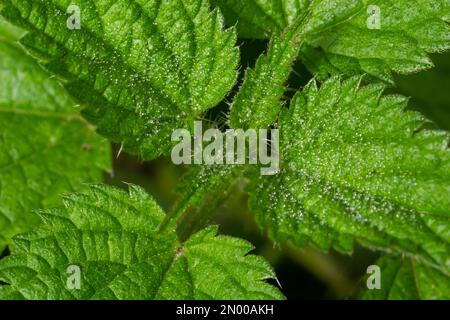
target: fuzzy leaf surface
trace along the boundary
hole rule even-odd
[[[86,0],[78,1],[77,5],[80,10],[80,29],[70,29],[66,27],[70,14],[65,13],[73,1],[67,0],[0,0],[6,6],[0,13],[13,23],[25,27],[29,32],[20,42],[35,55],[41,58],[46,68],[66,80],[65,87],[83,107],[83,115],[98,128],[98,132],[111,140],[122,144],[125,149],[146,159],[152,159],[171,150],[171,132],[177,128],[189,128],[195,119],[220,102],[232,87],[237,76],[236,67],[239,55],[235,46],[236,34],[232,29],[223,30],[222,17],[218,10],[211,11],[207,0],[173,0],[154,1],[138,0],[134,1]]]
[[[259,57],[254,68],[247,68],[243,82],[239,90],[232,103],[229,122],[231,127],[244,129],[253,128],[266,128],[275,122],[283,105],[282,98],[285,91],[285,86],[291,73],[292,65],[297,58],[303,43],[303,27],[308,21],[307,16],[299,19],[294,23],[281,35],[274,35],[269,44],[267,52]]]
[[[407,74],[430,68],[434,65],[427,54],[446,50],[450,48],[450,1],[446,0],[402,0],[398,1],[382,0],[359,1],[355,0],[251,0],[247,1],[225,0],[212,1],[221,8],[229,24],[237,23],[241,37],[258,38],[267,38],[274,33],[278,34],[300,15],[309,10],[315,22],[308,31],[306,43],[303,47],[300,59],[312,72],[322,79],[326,78],[329,74],[336,75],[344,73],[348,75],[367,73],[373,77],[393,84],[392,72]],[[369,23],[379,15],[380,26]]]
[[[330,79],[319,88],[314,80],[301,92],[295,96],[290,107],[283,112],[280,119],[281,143],[281,174],[269,177],[260,177],[255,181],[250,203],[257,211],[259,224],[268,229],[273,239],[280,242],[289,240],[298,245],[310,242],[326,251],[332,246],[343,252],[351,252],[355,240],[370,247],[411,254],[448,273],[450,269],[450,227],[449,223],[450,193],[450,167],[449,136],[446,132],[420,129],[425,119],[417,113],[404,111],[408,100],[400,96],[382,96],[383,87],[378,85],[360,87],[360,77],[342,81],[337,78]]]
[[[160,231],[160,226],[166,214],[142,189],[130,185],[128,193],[105,185],[95,185],[83,194],[73,194],[64,198],[64,207],[42,211],[40,215],[45,223],[32,232],[15,237],[12,255],[0,260],[0,280],[8,284],[0,287],[0,298],[45,299],[236,299],[283,299],[282,294],[274,287],[263,280],[275,277],[272,267],[263,258],[247,254],[253,249],[252,245],[243,240],[226,236],[217,236],[217,227],[211,227],[201,230],[182,243],[178,241],[175,230]],[[71,290],[67,284],[70,275],[67,271],[68,266],[77,266],[80,271],[80,290]]]

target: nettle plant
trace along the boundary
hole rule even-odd
[[[271,266],[262,258],[248,253],[254,248],[244,240],[218,234],[218,227],[203,225],[207,211],[191,209],[209,207],[235,184],[245,182],[251,208],[261,229],[277,244],[289,243],[300,248],[309,245],[326,252],[331,249],[350,254],[356,243],[385,253],[377,265],[382,269],[381,284],[374,290],[362,290],[361,298],[423,299],[450,298],[450,158],[448,133],[428,128],[426,119],[416,112],[407,111],[408,98],[384,93],[385,88],[395,86],[393,73],[407,74],[433,67],[428,54],[450,49],[450,1],[446,0],[213,0],[0,0],[2,20],[0,29],[0,250],[10,249],[0,261],[0,299],[284,299],[280,289],[265,280],[276,277]],[[109,141],[121,144],[123,150],[148,161],[172,152],[171,133],[178,129],[193,130],[193,123],[224,100],[230,104],[226,126],[235,129],[280,129],[280,161],[278,175],[261,175],[257,165],[192,165],[179,188],[181,200],[168,215],[138,186],[130,185],[128,193],[101,183],[102,173],[111,170]],[[237,38],[269,39],[268,47],[253,67],[241,68]],[[315,77],[291,97],[288,86],[294,63],[302,63]],[[196,211],[195,220],[185,216]],[[73,270],[78,279],[68,277]],[[237,80],[241,70],[244,80]]]

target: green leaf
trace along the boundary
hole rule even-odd
[[[110,169],[110,157],[109,144],[97,135],[90,126],[77,115],[75,104],[60,85],[37,65],[34,60],[23,52],[14,41],[22,31],[10,27],[0,19],[0,104],[0,252],[15,234],[31,229],[40,220],[31,210],[52,206],[57,202],[60,193],[72,191],[79,188],[83,182],[92,182],[101,181],[102,171]]]
[[[354,240],[373,248],[412,254],[449,273],[450,267],[450,227],[449,222],[450,194],[450,158],[448,133],[421,129],[425,119],[417,113],[404,111],[408,101],[400,96],[382,96],[383,87],[378,85],[359,87],[360,78],[352,78],[343,82],[334,77],[318,88],[314,80],[303,91],[295,96],[290,107],[282,113],[280,121],[281,141],[281,175],[256,179],[251,197],[251,206],[257,210],[259,224],[267,228],[275,241],[291,241],[298,245],[309,241],[326,251],[331,245],[344,252],[350,252]]]
[[[178,223],[178,232],[183,238],[195,231],[211,223],[212,217],[216,211],[230,195],[230,191],[234,190],[235,186],[243,179],[244,167],[237,165],[193,165],[183,177],[176,191],[180,196],[181,199],[173,211],[167,216],[172,218],[174,222]],[[179,220],[174,218],[179,216]]]
[[[450,88],[450,52],[447,53],[433,56],[432,59],[436,67],[425,72],[407,76],[398,76],[395,81],[397,86],[397,90],[403,94],[412,98],[411,103],[413,107],[421,112],[434,122],[441,128],[450,131],[450,96],[447,89]]]
[[[248,68],[246,71],[243,83],[232,104],[231,109],[229,122],[231,127],[244,129],[253,128],[266,128],[275,122],[283,105],[282,98],[285,91],[285,87],[291,72],[291,68],[299,53],[302,44],[303,26],[310,20],[303,18],[298,20],[291,26],[280,36],[275,35],[270,42],[267,54],[261,56],[257,61],[254,69]]]
[[[2,38],[2,41],[8,40],[13,42],[17,41],[24,35],[24,31],[18,27],[16,27],[6,22],[0,15],[0,34]],[[2,9],[2,5],[0,3],[0,10]]]
[[[8,284],[0,287],[0,297],[20,297],[26,299],[283,299],[281,293],[263,280],[274,277],[274,272],[268,263],[260,257],[248,254],[253,248],[247,241],[225,236],[217,236],[217,227],[211,227],[196,233],[183,243],[178,242],[175,230],[160,231],[160,225],[164,218],[164,213],[154,201],[140,188],[131,185],[128,193],[103,185],[96,185],[84,194],[74,194],[64,198],[64,207],[40,212],[44,225],[35,231],[15,237],[12,255],[0,260],[0,280]],[[70,290],[67,285],[68,276],[67,271],[68,266],[80,267],[80,285],[78,290]]]
[[[171,145],[171,134],[174,129],[192,126],[193,120],[199,117],[207,110],[217,105],[233,86],[237,75],[236,67],[240,53],[235,46],[236,35],[233,29],[223,30],[222,18],[218,10],[210,11],[207,0],[146,1],[142,0],[131,1],[85,0],[76,2],[81,12],[81,30],[70,30],[65,26],[69,15],[65,13],[72,0],[0,0],[6,5],[1,14],[14,23],[25,27],[30,31],[20,42],[35,55],[41,57],[46,68],[66,80],[65,87],[83,107],[83,115],[97,126],[99,133],[116,142],[122,143],[125,149],[148,160],[169,152]]]
[[[223,13],[227,22],[231,24],[237,23],[237,27],[239,36],[245,38],[265,39],[270,37],[273,33],[279,33],[295,20],[298,14],[306,12],[311,0],[248,0],[244,1],[234,0],[210,0],[213,4],[219,6]]]
[[[450,282],[448,276],[433,268],[415,260],[410,258],[405,258],[389,255],[380,259],[376,264],[381,270],[381,289],[364,290],[361,295],[361,299],[382,300],[415,300],[419,299],[426,300],[446,300],[450,299]]]
[[[285,86],[291,73],[291,66],[297,58],[301,49],[307,44],[307,35],[327,27],[348,16],[355,11],[355,5],[342,7],[330,15],[319,6],[311,6],[313,13],[306,9],[305,14],[297,17],[280,35],[274,34],[271,38],[267,52],[258,59],[254,69],[247,69],[243,83],[231,106],[230,121],[230,126],[234,128],[266,128],[275,122],[284,103],[282,99],[286,90]],[[245,12],[248,4],[251,8],[251,0],[240,8]],[[265,4],[273,9],[275,3],[269,6],[269,2]],[[290,16],[283,13],[285,17]]]
[[[398,1],[386,0],[330,0],[314,1],[284,0],[274,1],[250,0],[244,4],[234,0],[214,0],[225,13],[229,23],[233,24],[238,21],[238,30],[248,29],[249,32],[243,31],[240,36],[264,38],[268,35],[281,32],[295,17],[305,13],[308,3],[312,3],[310,9],[312,18],[316,21],[308,32],[306,42],[300,58],[311,71],[322,79],[329,74],[335,75],[342,74],[352,75],[365,73],[389,83],[393,83],[392,71],[403,74],[408,74],[429,68],[434,65],[426,54],[450,49],[450,2],[446,0],[402,0]],[[373,11],[370,6],[377,6],[380,10],[380,29],[368,29],[368,21]]]
[[[283,171],[278,176],[267,178],[255,176],[247,187],[250,195],[249,203],[250,207],[256,214],[256,221],[261,228],[267,230],[270,238],[280,244],[287,242],[291,242],[296,246],[301,248],[311,244],[323,251],[328,251],[332,246],[342,253],[351,253],[353,249],[353,237],[334,228],[312,212],[307,211],[302,204],[288,188],[288,186],[291,182]]]

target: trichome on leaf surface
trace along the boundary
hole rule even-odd
[[[133,0],[0,0],[0,253],[0,299],[280,299],[301,297],[383,299],[450,299],[450,154],[449,147],[450,97],[445,84],[449,83],[450,18],[450,0]],[[271,175],[260,175],[261,164],[231,165],[219,160],[212,165],[175,166],[169,159],[175,143],[171,137],[175,130],[195,131],[194,121],[203,121],[204,127],[222,130],[278,130],[279,171]]]

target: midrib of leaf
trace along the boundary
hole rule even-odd
[[[441,172],[427,171],[423,168],[419,167],[415,164],[406,162],[402,163],[390,161],[387,165],[383,167],[384,171],[382,177],[378,177],[378,179],[374,179],[373,184],[380,184],[380,181],[394,179],[397,181],[420,184],[431,181],[444,184],[449,181],[450,175],[446,175]],[[395,150],[400,150],[400,148],[405,146],[400,143],[390,136],[385,141],[374,139],[370,136],[366,136],[366,140],[362,139],[356,143],[355,140],[337,141],[336,139],[334,145],[323,146],[321,153],[325,159],[332,156],[336,149],[346,150],[349,153],[356,153],[361,151],[369,142],[371,148],[376,147],[382,150],[388,145]],[[372,191],[371,184],[367,184],[368,180],[361,181],[361,183],[357,180],[353,179],[349,179],[349,176],[335,177],[326,176],[324,172],[319,172],[304,166],[301,171],[308,171],[306,175],[317,178],[318,181],[325,181],[336,186],[350,188],[355,191],[361,188],[369,188],[368,190]],[[386,198],[389,195],[383,194],[371,194],[373,195]],[[433,214],[444,214],[447,212],[441,212],[437,211]],[[392,169],[398,169],[401,165],[401,173]],[[312,144],[318,142],[314,141],[308,141]],[[413,210],[418,210],[414,207],[409,208]],[[352,148],[343,148],[350,146]],[[353,175],[353,172],[348,173]]]
[[[97,294],[105,289],[110,289],[109,286],[116,280],[131,268],[132,269],[135,265],[143,263],[139,261],[128,265],[123,261],[122,262],[114,261],[115,264],[119,264],[123,267],[121,271],[117,273],[108,281],[104,283],[102,287],[96,288],[95,289],[90,296],[85,299],[88,300],[94,299]],[[84,232],[90,235],[104,235],[106,231],[102,230],[88,229],[90,230],[79,230],[80,232]],[[67,235],[64,233],[59,233],[57,232],[51,236],[35,239],[33,240],[44,240],[46,239],[51,240],[54,238],[63,238]],[[109,260],[100,260],[88,259],[89,255],[87,253],[86,248],[82,246],[83,253],[87,263],[92,262],[109,262]],[[138,236],[145,236],[145,233],[134,233],[123,229],[120,232],[121,235]],[[61,253],[65,255],[65,258],[68,263],[71,260],[60,246],[58,240],[55,243]],[[165,253],[161,251],[154,254],[148,257],[148,260],[153,259],[151,258],[157,259]],[[37,256],[44,260],[48,264],[49,268],[53,268],[52,265],[43,255]],[[172,264],[167,266],[164,275],[170,271]],[[160,289],[164,281],[164,278],[162,278],[158,287],[158,291]],[[65,292],[71,295],[72,299],[76,299],[76,296],[72,295],[68,290]],[[112,289],[111,291],[116,297],[116,299],[120,299]],[[172,263],[175,261],[176,257],[174,254]],[[157,291],[154,296],[150,299],[154,299],[157,295]],[[20,287],[15,287],[16,290],[20,291]],[[30,271],[35,272],[32,268],[28,268]],[[66,221],[70,223],[70,219]],[[10,287],[14,287],[13,283]],[[46,280],[42,279],[43,283]],[[137,246],[135,242],[134,247]],[[108,232],[108,238],[110,235]],[[111,251],[111,247],[109,250]]]
[[[409,184],[416,183],[420,185],[430,184],[431,179],[433,183],[445,185],[449,181],[449,177],[441,173],[427,172],[416,168],[412,165],[409,167],[402,166],[400,167],[396,167],[397,171],[389,170],[394,168],[392,163],[392,166],[386,166],[382,168],[387,172],[383,172],[383,176],[377,179],[373,179],[373,184],[367,180],[359,182],[347,176],[342,176],[341,178],[328,176],[318,171],[303,167],[301,172],[306,176],[313,180],[317,183],[321,185],[323,184],[335,186],[339,189],[348,189],[365,195],[366,196],[379,197],[379,199],[385,199],[404,208],[407,208],[414,211],[420,210],[418,207],[411,204],[398,202],[388,194],[377,188],[383,180],[387,182],[394,180],[401,184]],[[428,212],[431,214],[444,216],[447,213],[438,207],[432,212]],[[361,191],[365,189],[368,191]]]
[[[174,266],[177,261],[178,257],[179,258],[178,254],[178,250],[182,249],[181,248],[177,248],[175,251],[175,254],[172,255],[172,259],[170,263],[164,271],[162,275],[161,280],[154,295],[153,295],[152,299],[156,299],[159,295],[162,287],[168,276],[170,271]]]
[[[106,289],[111,289],[108,287],[121,276],[125,274],[124,273],[129,271],[126,264],[122,263],[121,265],[123,266],[123,270],[118,273],[101,287],[95,290],[86,300],[90,300],[94,299],[97,294],[102,291]],[[158,286],[156,287],[158,288],[154,295],[150,298],[151,300],[155,299],[158,295],[161,288],[165,280],[165,278],[168,273],[171,269],[176,260],[176,255],[173,255],[173,259],[171,262],[164,271]],[[160,255],[164,253],[160,252],[150,256],[152,258],[158,259]],[[115,292],[111,290],[117,300],[121,300],[120,299],[116,294]],[[86,262],[97,262],[93,260],[89,261],[89,260]],[[76,297],[72,298],[76,299]],[[107,260],[104,261],[107,262]],[[139,263],[141,262],[136,262]],[[132,264],[131,267],[133,266]]]
[[[357,16],[365,11],[366,7],[364,5],[363,0],[358,7],[353,8],[342,17],[338,20],[321,27],[316,30],[312,30],[308,32],[308,36],[318,36],[323,33],[325,33],[340,25],[344,25],[349,22]]]
[[[233,273],[232,270],[233,272],[232,268],[231,270],[224,265],[219,262],[217,262],[217,258],[216,254],[211,255],[200,251],[196,251],[196,255],[202,257],[206,260],[210,261],[215,267],[215,269],[219,270],[219,272],[229,273]],[[240,288],[244,290],[246,290],[247,289],[243,286],[241,284],[237,279],[232,279],[235,286]]]
[[[264,10],[256,0],[247,0],[246,2],[251,3],[257,8],[259,8],[258,12],[253,12],[255,19],[252,19],[241,12],[237,11],[235,7],[229,2],[233,2],[233,0],[213,0],[211,1],[223,9],[230,9],[238,18],[238,22],[244,20],[259,28],[264,38],[279,34],[287,27],[295,21],[289,21],[287,16],[288,12],[285,6],[289,5],[290,0],[279,0],[274,2],[279,5],[278,11],[283,19],[283,23],[281,23],[275,19],[272,15]],[[331,22],[327,21],[325,25],[320,26],[320,22],[319,24],[305,33],[309,36],[317,35],[326,32],[335,27],[348,22],[366,9],[364,1],[361,1],[358,6],[349,8],[351,9],[342,17],[338,20]],[[313,11],[320,4],[321,0],[302,0],[305,2],[306,12],[298,12],[296,8],[293,13],[297,16],[305,15],[307,11]],[[264,22],[267,20],[273,21],[272,27],[276,27],[271,30],[267,23]],[[264,17],[263,19],[258,13],[261,13]],[[311,13],[312,18],[314,18],[314,13]]]

